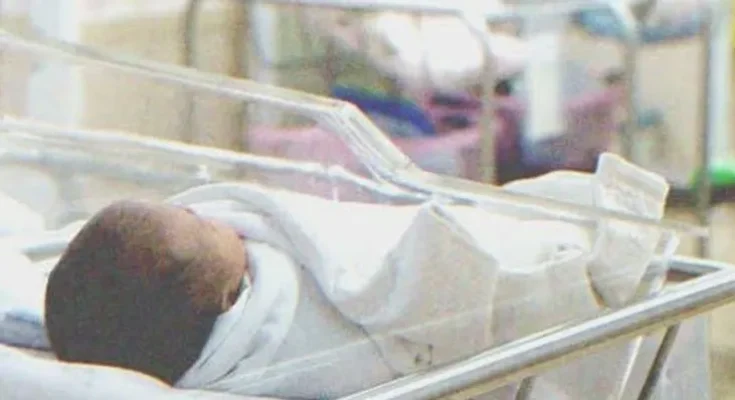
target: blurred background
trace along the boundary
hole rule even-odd
[[[501,18],[479,18],[469,9],[467,20],[435,14],[431,9],[408,13],[369,7],[354,9],[215,0],[4,0],[0,2],[0,28],[19,34],[40,34],[154,61],[176,64],[339,98],[356,104],[425,169],[500,183],[561,168],[592,170],[600,151],[613,150],[667,177],[673,186],[670,215],[713,224],[712,240],[708,249],[687,238],[681,252],[735,263],[732,239],[735,232],[735,164],[732,155],[732,32],[729,15],[711,21],[702,11],[702,1],[640,2],[628,16],[640,22],[632,40],[615,14],[606,8],[551,17],[540,14],[522,24]],[[353,162],[317,128],[281,111],[128,76],[69,64],[42,62],[36,57],[0,47],[0,106],[4,112],[61,125],[141,133],[150,136],[290,158]],[[715,311],[710,325],[715,399],[735,399],[735,305]],[[712,186],[712,201],[698,202],[697,180],[705,170]],[[471,29],[472,24],[482,27],[482,38]]]

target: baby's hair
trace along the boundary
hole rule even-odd
[[[45,303],[46,325],[52,348],[59,359],[64,361],[90,363],[128,368],[156,377],[170,384],[175,383],[197,359],[206,342],[217,317],[222,311],[219,304],[205,305],[191,293],[202,283],[193,265],[201,261],[196,259],[186,260],[171,254],[166,243],[165,221],[157,217],[153,206],[144,203],[124,201],[116,203],[100,211],[86,224],[72,241],[49,276]]]

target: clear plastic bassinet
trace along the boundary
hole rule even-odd
[[[664,223],[586,206],[516,194],[491,186],[421,171],[353,107],[340,102],[265,85],[111,55],[93,49],[2,33],[3,69],[5,115],[0,123],[0,177],[0,190],[43,216],[44,226],[20,228],[13,242],[34,260],[57,255],[69,238],[44,229],[55,229],[88,216],[116,199],[132,198],[162,200],[185,189],[205,183],[229,181],[260,183],[341,202],[354,201],[400,205],[421,203],[431,200],[468,205],[507,204],[559,218],[563,213],[577,221],[610,218],[687,234],[703,230],[670,220]],[[597,356],[625,350],[631,352],[616,390],[625,398],[689,399],[710,397],[705,319],[697,316],[735,297],[735,276],[728,266],[709,261],[673,257],[665,263],[654,262],[645,282],[658,283],[668,270],[672,285],[628,306],[504,343],[474,356],[403,377],[346,397],[353,399],[475,398],[490,391],[499,399],[551,398],[548,390],[532,377],[555,373],[550,369],[575,363],[570,359],[581,357],[582,365],[595,365]],[[341,139],[371,173],[365,177],[347,171],[338,159],[311,163],[217,149],[216,145],[231,147],[237,139],[219,136],[222,113],[229,113],[238,128],[241,102],[246,100],[261,106],[279,108],[294,115],[293,124],[308,118]],[[75,366],[51,360],[40,361],[2,346],[0,360],[0,390],[14,398],[76,398],[80,396],[116,398],[122,392],[145,396],[216,398],[220,396],[165,388],[141,377],[101,367]],[[58,86],[45,86],[27,73],[29,64],[83,77],[86,92],[84,119],[61,123],[19,103],[28,83],[34,96],[60,99],[59,108],[74,91],[61,92]],[[205,147],[169,140],[183,123],[199,125]],[[176,112],[187,105],[193,92],[200,92],[194,100],[204,105],[194,119],[184,119]],[[640,346],[629,346],[630,341],[645,334]],[[596,382],[590,381],[580,387],[595,388]],[[585,376],[573,376],[569,381],[584,381]],[[76,385],[81,379],[94,385]]]

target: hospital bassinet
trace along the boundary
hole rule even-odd
[[[363,116],[344,103],[245,81],[112,56],[95,50],[38,39],[24,39],[2,32],[0,39],[11,66],[28,57],[49,67],[75,65],[91,78],[101,71],[118,79],[136,78],[138,93],[145,84],[169,85],[167,95],[183,89],[227,95],[271,107],[278,107],[311,120],[340,137],[371,173],[370,179],[345,171],[337,162],[307,163],[177,143],[107,130],[85,131],[77,127],[45,124],[37,114],[34,122],[5,116],[0,122],[0,170],[4,177],[1,191],[42,214],[47,228],[57,228],[87,216],[115,199],[132,198],[160,199],[197,184],[220,181],[253,181],[322,196],[336,201],[355,200],[396,204],[414,203],[433,198],[469,204],[505,202],[536,207],[534,212],[565,213],[581,218],[603,217],[656,226],[652,221],[585,207],[513,194],[490,186],[431,174],[417,168]],[[672,284],[668,289],[619,310],[510,342],[465,360],[406,377],[355,395],[351,399],[470,398],[514,382],[522,382],[515,398],[526,399],[534,385],[533,376],[579,356],[587,357],[616,340],[631,340],[641,335],[648,335],[633,359],[623,389],[626,398],[643,398],[674,399],[709,398],[705,318],[689,319],[735,298],[735,275],[728,266],[709,261],[674,257],[667,264],[653,263],[650,280],[661,278],[667,265]],[[73,366],[50,360],[40,361],[3,346],[0,355],[0,392],[9,399],[42,398],[69,399],[139,395],[146,398],[233,398],[222,396],[166,389],[139,376],[101,367]],[[57,254],[65,245],[66,238],[28,226],[16,232],[11,243],[33,258],[42,259]],[[667,221],[663,229],[690,232],[689,226]],[[53,96],[55,87],[50,87],[47,95]]]

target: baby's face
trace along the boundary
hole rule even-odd
[[[223,312],[229,309],[236,301],[242,281],[247,271],[247,259],[244,241],[234,229],[227,225],[200,217],[188,209],[166,205],[155,205],[156,220],[160,218],[165,228],[165,243],[171,256],[181,261],[185,264],[193,262],[196,267],[192,273],[202,277],[211,276],[217,270],[217,279],[201,279],[202,286],[198,288],[192,294],[201,301],[211,304],[218,301]]]

